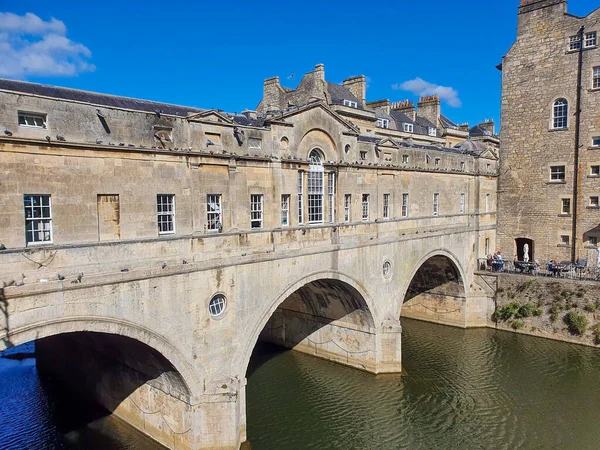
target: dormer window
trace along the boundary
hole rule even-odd
[[[47,128],[46,121],[46,115],[37,113],[33,113],[19,112],[18,115],[18,122],[19,126],[31,127],[40,128]]]
[[[380,128],[389,128],[389,120],[387,119],[377,119],[376,126]]]
[[[429,136],[437,137],[437,132],[436,128],[432,127],[430,127],[429,126],[428,131]]]
[[[357,102],[349,100],[344,99],[343,101],[343,105],[349,107],[353,108],[357,108]]]
[[[404,132],[413,133],[413,124],[407,123],[403,123],[403,130]]]
[[[585,33],[584,46],[584,48],[589,48],[596,47],[597,45],[597,34],[594,30],[594,32]]]

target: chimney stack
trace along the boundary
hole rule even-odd
[[[430,121],[433,125],[437,127],[439,126],[440,110],[440,101],[438,95],[433,95],[431,96],[425,96],[419,99],[417,115]]]
[[[402,101],[396,102],[391,103],[391,110],[402,112],[414,121],[416,118],[416,112],[414,102],[407,99]]]
[[[364,75],[361,75],[348,78],[343,81],[343,86],[347,87],[358,100],[364,104],[366,100],[366,80]]]
[[[261,102],[261,112],[276,109],[280,109],[281,98],[283,91],[280,85],[280,80],[278,76],[264,79],[263,94],[263,98]]]
[[[390,104],[389,100],[385,99],[383,100],[379,100],[366,103],[366,106],[375,109],[381,110],[387,113],[388,115],[390,112]]]
[[[315,67],[315,72],[314,70],[317,79],[324,81],[325,81],[325,77],[324,64],[316,64]]]
[[[494,126],[494,122],[493,119],[485,119],[484,122],[479,124],[480,127],[489,132],[493,135],[495,134]]]

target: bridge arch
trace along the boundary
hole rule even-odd
[[[250,333],[245,345],[241,351],[240,361],[238,369],[238,373],[244,376],[248,367],[253,351],[256,346],[262,331],[264,330],[278,308],[288,299],[303,288],[317,282],[335,282],[340,283],[348,288],[355,293],[355,300],[361,303],[368,313],[369,322],[368,327],[374,327],[380,322],[379,317],[379,312],[377,308],[376,303],[367,290],[359,281],[341,272],[333,270],[324,270],[311,273],[283,287],[278,295],[272,300],[256,322]]]
[[[413,267],[400,292],[401,296],[397,316],[401,317],[406,303],[422,294],[437,297],[437,303],[443,304],[444,296],[464,300],[466,296],[466,275],[459,258],[447,249],[437,249],[423,256]],[[411,314],[407,316],[428,320],[428,314],[435,316],[447,313],[455,313],[465,305],[452,306],[447,312],[442,306],[438,308],[424,305],[420,303],[427,311],[417,315]],[[410,308],[414,305],[408,304],[406,307]],[[440,317],[436,317],[436,321],[440,321]]]
[[[198,395],[204,376],[204,370],[193,367],[179,349],[163,336],[152,331],[145,327],[129,321],[113,319],[109,317],[83,316],[73,316],[46,320],[11,330],[4,338],[2,347],[6,348],[34,341],[61,335],[66,335],[81,332],[100,333],[109,335],[122,336],[138,342],[158,352],[166,361],[170,363],[181,376],[184,390],[182,394],[191,396]]]

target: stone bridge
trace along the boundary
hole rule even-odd
[[[463,327],[486,325],[491,301],[474,274],[477,262],[472,249],[478,245],[478,215],[459,215],[372,223],[209,235],[205,237],[63,246],[2,252],[0,260],[4,278],[16,279],[1,290],[1,336],[3,349],[35,340],[39,371],[48,371],[169,448],[238,448],[246,436],[245,398],[246,370],[255,345],[261,339],[374,373],[401,371],[401,315]],[[215,296],[226,301],[224,311],[212,318],[209,304]],[[55,279],[58,271],[65,279]]]

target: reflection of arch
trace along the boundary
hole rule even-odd
[[[399,305],[399,309],[396,317],[400,317],[403,305],[410,287],[418,271],[431,259],[437,257],[445,257],[452,265],[458,274],[459,278],[458,280],[459,285],[462,285],[462,296],[466,295],[466,279],[464,270],[457,257],[449,251],[444,249],[439,249],[431,252],[424,256],[413,268],[409,277],[406,278],[405,284],[402,288],[400,297],[402,300]]]
[[[183,379],[184,386],[191,395],[196,395],[196,390],[200,388],[204,373],[198,373],[198,369],[192,367],[183,354],[169,341],[163,336],[132,322],[104,317],[86,316],[75,316],[43,321],[26,326],[11,330],[7,337],[14,346],[56,335],[78,332],[93,332],[124,336],[144,344],[160,353],[179,373]]]
[[[258,340],[260,334],[273,314],[284,301],[301,288],[315,281],[331,279],[345,283],[356,291],[361,297],[367,308],[372,318],[375,325],[380,324],[379,315],[375,303],[363,285],[356,280],[340,272],[331,270],[325,270],[310,274],[283,288],[279,295],[271,302],[266,310],[258,319],[247,340],[246,345],[242,348],[238,359],[241,359],[238,373],[243,377],[246,372],[250,358]]]

